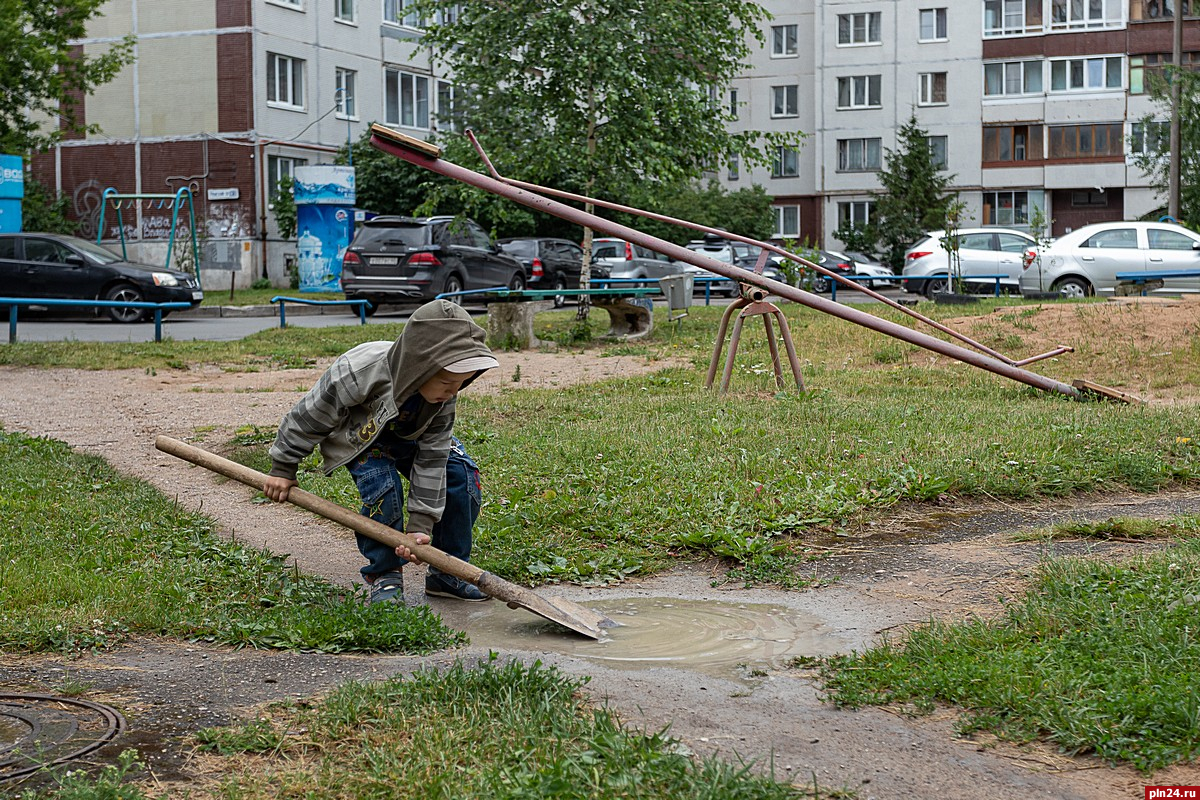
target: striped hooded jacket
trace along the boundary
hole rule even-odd
[[[436,300],[419,307],[395,342],[379,341],[360,344],[337,358],[316,384],[284,417],[269,453],[272,463],[270,474],[295,480],[299,463],[319,447],[327,475],[367,450],[398,414],[398,408],[441,369],[464,358],[493,355],[485,344],[486,332],[460,307],[446,300]],[[429,533],[444,511],[446,496],[446,467],[454,421],[456,398],[441,404],[427,404],[413,432],[405,437],[416,441],[420,448],[413,465],[407,503],[409,532]],[[464,386],[479,376],[478,371]]]

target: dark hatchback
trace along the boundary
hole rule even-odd
[[[0,234],[0,294],[6,297],[133,302],[187,302],[194,308],[203,300],[203,293],[195,276],[184,272],[125,261],[100,245],[73,236],[32,232],[15,234]],[[128,323],[149,319],[152,313],[149,309],[110,307],[102,310],[114,321]]]
[[[520,261],[525,268],[527,285],[532,289],[563,290],[579,288],[582,265],[582,248],[576,243],[563,239],[539,237],[515,237],[499,240],[500,248]],[[592,278],[606,278],[609,274],[607,268],[593,263],[590,273]],[[554,307],[562,307],[567,299],[564,295],[554,295]]]
[[[370,301],[369,314],[382,304],[422,303],[434,299],[438,294],[499,287],[522,289],[526,284],[525,270],[516,259],[500,250],[478,224],[468,219],[445,216],[422,218],[378,216],[364,222],[355,234],[343,258],[341,284],[347,299],[364,299]]]

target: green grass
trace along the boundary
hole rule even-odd
[[[1027,594],[994,620],[974,619],[962,624],[933,623],[894,643],[886,643],[865,653],[828,658],[819,669],[829,699],[842,706],[902,703],[927,711],[937,703],[950,703],[965,710],[958,727],[964,733],[985,730],[1022,743],[1042,736],[1069,753],[1093,753],[1110,762],[1127,762],[1146,772],[1175,763],[1186,763],[1200,755],[1200,641],[1196,635],[1196,615],[1200,602],[1200,539],[1190,539],[1169,550],[1117,565],[1090,559],[1060,559],[1045,563]]]
[[[236,289],[231,293],[227,287],[210,285],[205,287],[205,295],[201,306],[235,306],[268,305],[272,298],[279,296],[296,297],[315,300],[346,300],[343,292],[301,292],[297,289],[286,288]]]
[[[219,791],[222,799],[319,797],[337,799],[406,798],[469,800],[473,798],[639,799],[716,798],[767,800],[802,797],[800,790],[751,773],[751,765],[733,765],[713,758],[695,759],[681,752],[680,745],[664,733],[645,734],[624,730],[610,711],[589,707],[581,697],[582,682],[540,665],[502,664],[494,659],[471,669],[459,663],[443,671],[423,670],[406,679],[346,684],[312,707],[277,708],[275,713],[240,728],[210,729],[198,735],[203,747],[219,753],[246,753],[258,756],[234,768]]]
[[[1063,539],[1088,539],[1126,541],[1143,541],[1157,538],[1195,536],[1200,533],[1200,517],[1180,516],[1168,520],[1122,517],[1113,517],[1100,521],[1071,521],[1055,524],[1049,528],[1013,536],[1014,541],[1045,541]]]
[[[348,591],[290,569],[281,557],[237,545],[214,534],[212,520],[184,510],[145,483],[121,476],[99,458],[76,454],[59,442],[0,431],[0,515],[6,527],[0,541],[0,650],[72,652],[113,646],[135,635],[158,635],[238,646],[333,652],[429,652],[462,642],[462,635],[447,629],[428,608],[366,606],[360,591]]]

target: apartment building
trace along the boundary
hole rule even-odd
[[[370,123],[380,121],[422,138],[436,127],[438,112],[452,101],[453,86],[433,72],[427,50],[421,45],[419,23],[407,9],[412,0],[109,0],[80,45],[83,51],[101,51],[130,32],[136,37],[135,61],[113,81],[81,101],[84,122],[97,125],[100,133],[76,134],[33,162],[33,173],[41,182],[67,195],[87,237],[97,236],[102,192],[110,187],[127,194],[172,194],[184,186],[192,189],[199,229],[206,244],[203,263],[221,273],[203,277],[206,285],[247,286],[260,276],[287,282],[283,254],[295,245],[279,240],[269,200],[280,179],[301,165],[331,163],[336,148],[358,138]],[[126,202],[122,215],[132,255],[150,263],[162,263],[172,216],[162,202]],[[104,217],[106,241],[120,234],[112,208]]]
[[[765,0],[774,18],[765,24],[766,46],[756,51],[745,74],[733,83],[728,100],[743,129],[800,131],[807,135],[798,151],[781,150],[770,169],[746,169],[734,162],[719,176],[729,189],[760,183],[774,198],[777,237],[807,238],[831,246],[839,244],[833,234],[841,224],[868,222],[874,210],[871,194],[881,188],[877,176],[901,126],[913,115],[928,133],[931,150],[947,170],[973,224],[1027,228],[1033,209],[1042,208],[1056,236],[1089,222],[1134,218],[1160,210],[1166,202],[1132,161],[1133,151],[1164,132],[1165,121],[1143,131],[1142,117],[1163,112],[1146,94],[1146,74],[1172,61],[1172,21],[1176,2],[1184,14],[1184,64],[1200,63],[1200,20],[1184,0],[863,0]]]

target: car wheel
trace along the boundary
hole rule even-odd
[[[567,284],[565,279],[561,275],[556,278],[554,285],[554,290],[560,292],[566,290]],[[564,307],[566,303],[566,296],[561,294],[556,294],[553,298],[553,304],[555,309]]]
[[[944,279],[935,279],[926,281],[924,292],[927,297],[932,299],[934,295],[946,292],[948,288],[948,282]]]
[[[817,275],[812,282],[812,291],[815,293],[825,293],[829,291],[830,287],[830,282],[828,278],[822,275]]]
[[[362,306],[363,312],[366,317],[370,317],[374,315],[377,311],[380,306],[376,303],[372,302],[368,302],[365,306]]]
[[[105,300],[117,302],[144,302],[144,296],[138,288],[130,284],[119,284],[109,289],[105,296]],[[108,307],[107,314],[113,321],[121,323],[136,323],[146,318],[146,310],[137,308],[117,307]]]
[[[515,291],[519,291],[525,289],[525,278],[522,272],[518,272],[513,274],[507,286],[508,289]]]
[[[463,288],[463,284],[458,276],[453,274],[447,277],[443,290],[443,294],[451,294],[461,292]],[[460,297],[451,297],[446,299],[456,304],[460,304]]]
[[[1093,295],[1094,290],[1090,283],[1085,280],[1080,278],[1071,277],[1059,280],[1052,287],[1052,291],[1056,291],[1061,296],[1066,298],[1075,299],[1083,298]]]

